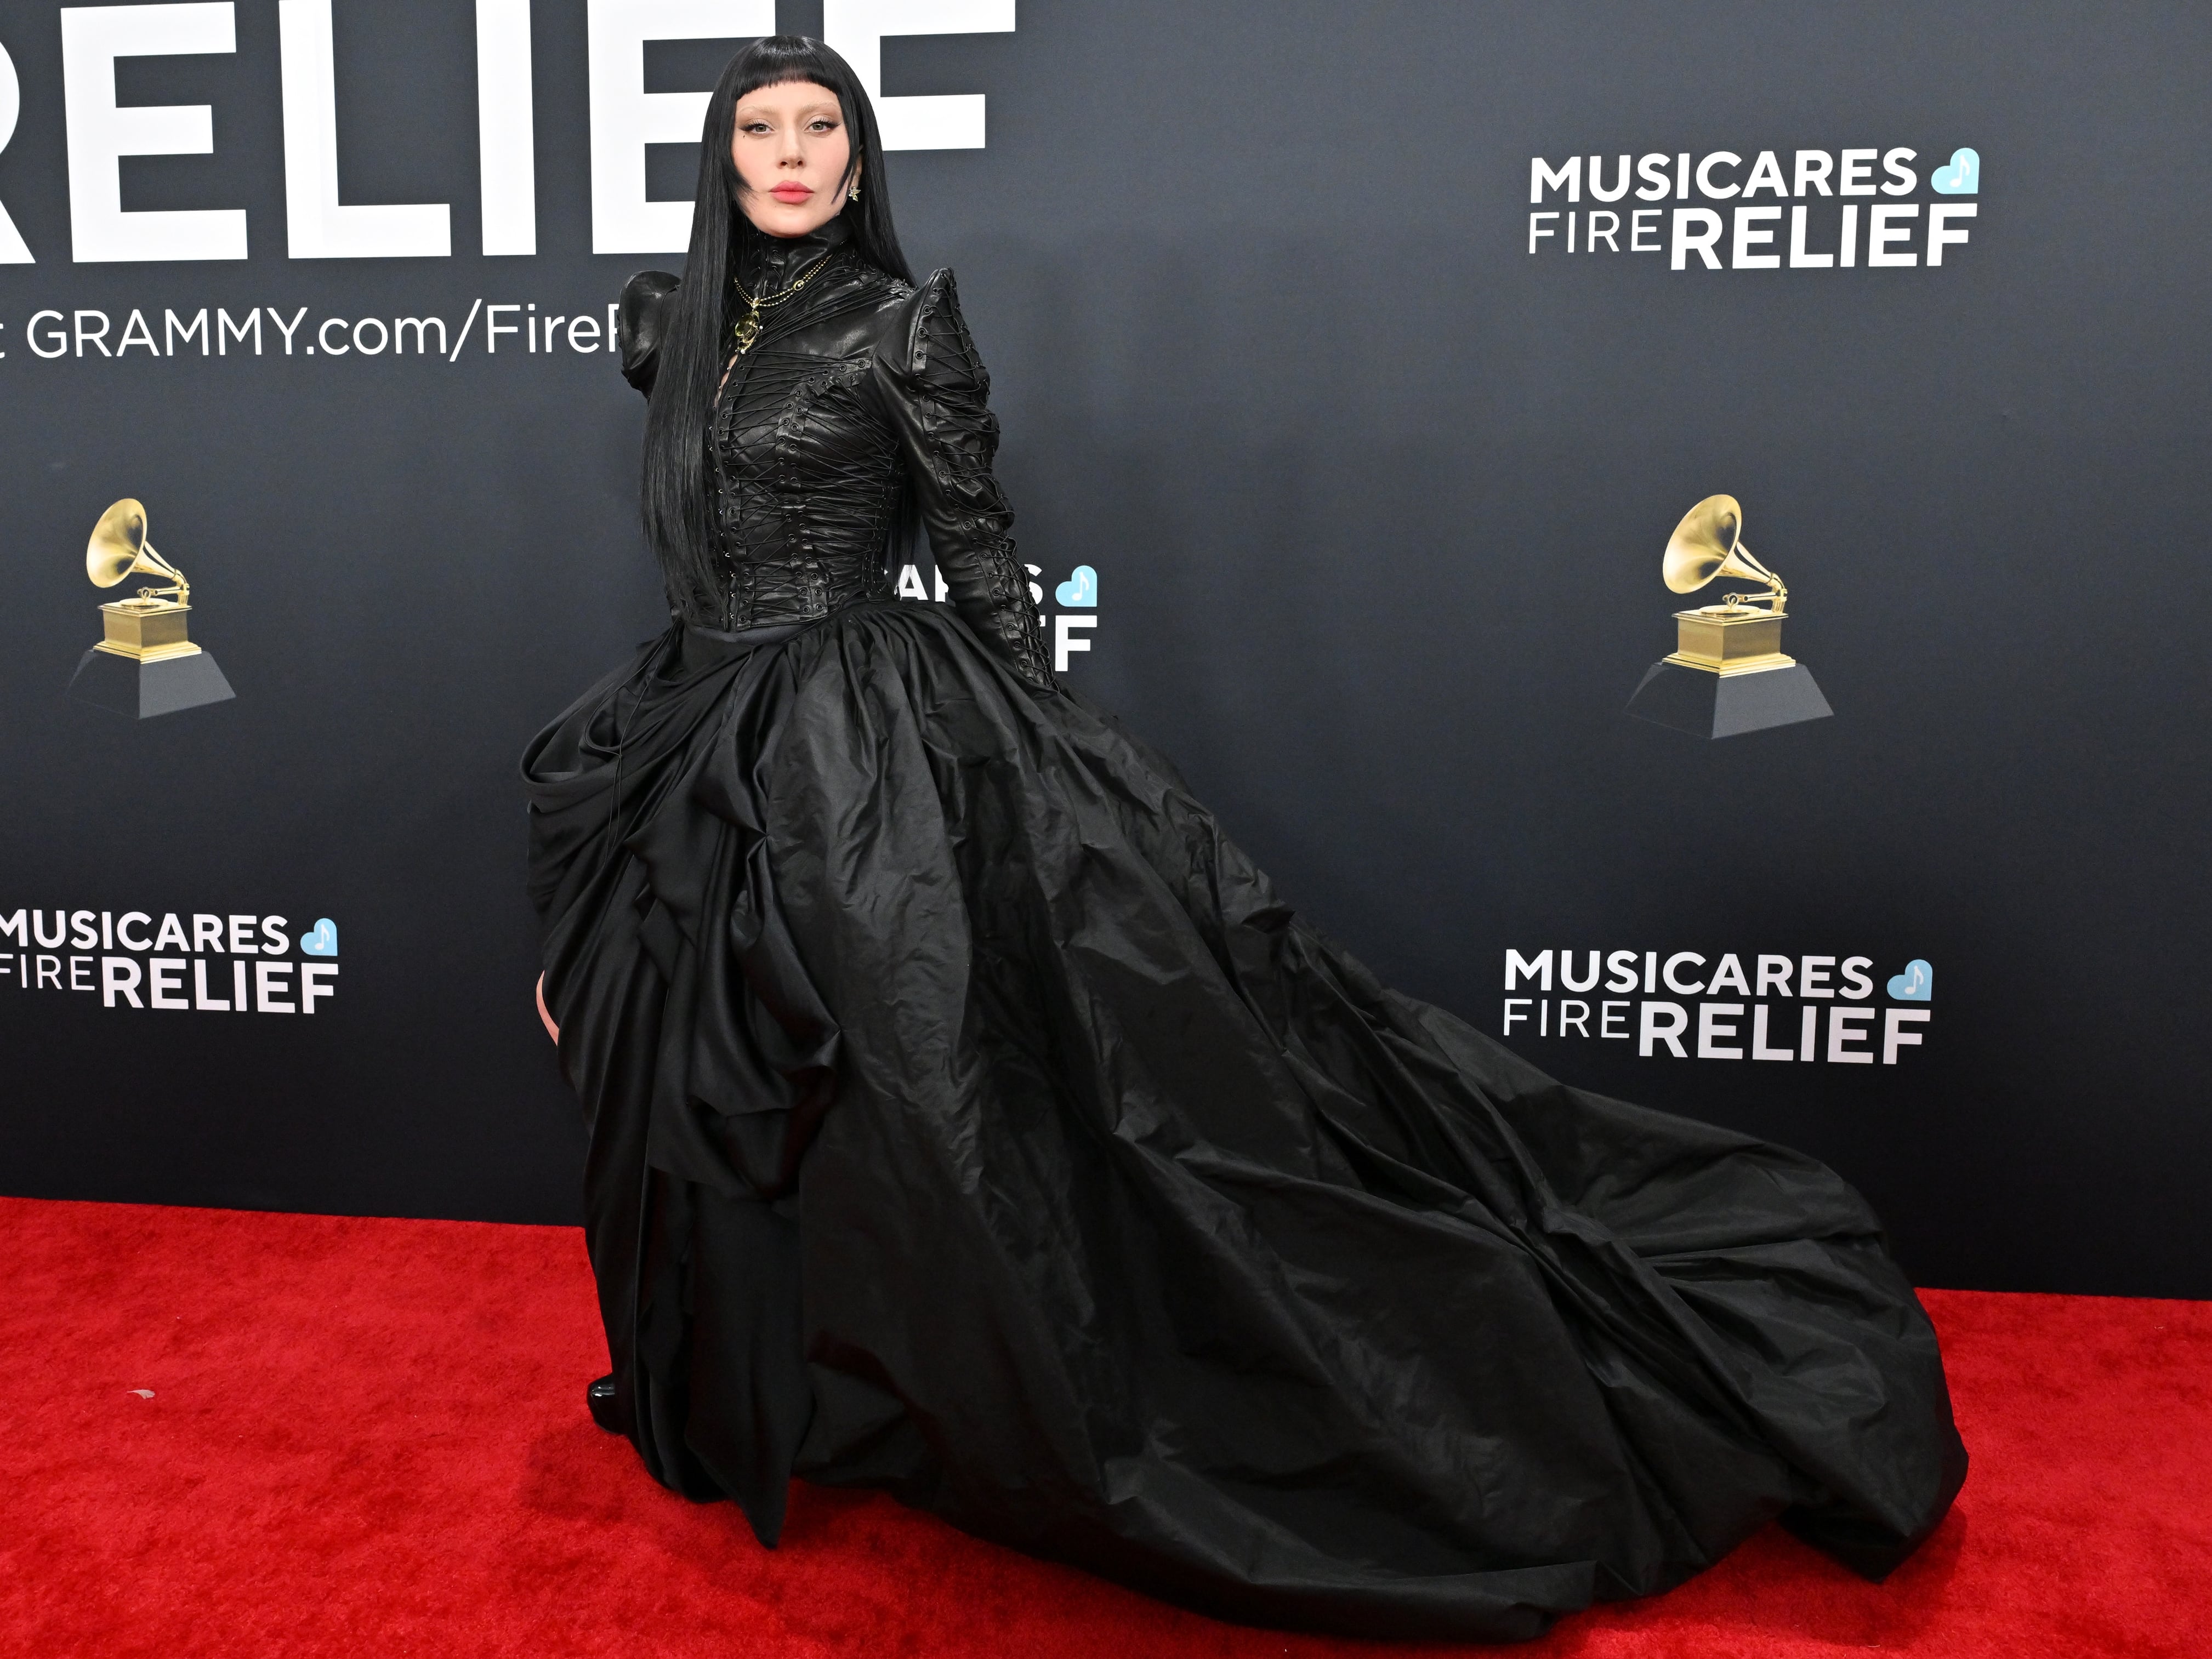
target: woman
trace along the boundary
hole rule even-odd
[[[1525,1638],[1565,1612],[1678,1583],[1775,1516],[1855,1568],[1880,1577],[1936,1528],[1965,1474],[1934,1334],[1862,1200],[1820,1165],[1771,1145],[1562,1088],[1449,1015],[1392,993],[1293,915],[1164,761],[1053,678],[991,465],[997,433],[950,272],[913,284],[892,230],[873,113],[851,70],[817,42],[776,36],[733,61],[713,95],[686,276],[634,278],[621,305],[624,374],[647,395],[642,514],[673,605],[672,628],[541,733],[528,752],[533,896],[546,924],[542,1003],[589,1119],[588,1238],[614,1369],[591,1403],[665,1484],[699,1498],[732,1496],[773,1545],[789,1478],[885,1488],[970,1530],[1234,1619],[1348,1632]],[[923,526],[951,604],[897,603],[887,573]]]

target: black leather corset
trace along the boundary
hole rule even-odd
[[[749,247],[742,280],[748,293],[769,297],[807,283],[786,303],[764,311],[758,341],[733,360],[713,407],[708,447],[720,568],[711,592],[691,576],[671,577],[671,601],[683,620],[723,631],[820,618],[862,600],[892,597],[891,544],[908,499],[947,597],[983,644],[1035,688],[1054,687],[1040,623],[1012,536],[1012,514],[992,473],[999,428],[988,406],[988,379],[960,314],[951,272],[938,270],[918,289],[859,260],[836,220],[811,236]],[[625,379],[649,397],[657,377],[659,347],[678,277],[645,271],[624,289],[618,328]]]
[[[872,383],[875,330],[831,325],[759,344],[734,366],[717,404],[711,429],[711,457],[723,580],[715,626],[726,629],[817,618],[862,599],[889,598],[893,591],[886,550],[906,477],[896,432],[882,412]]]

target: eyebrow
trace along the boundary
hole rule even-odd
[[[797,113],[803,117],[830,113],[842,118],[842,106],[833,99],[799,107]],[[763,115],[778,112],[767,107],[752,106],[741,103],[735,112],[736,118],[743,119],[749,114]]]

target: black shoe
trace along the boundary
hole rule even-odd
[[[586,1397],[589,1412],[594,1422],[604,1430],[617,1434],[624,1432],[617,1418],[617,1389],[614,1377],[610,1374],[588,1384]]]

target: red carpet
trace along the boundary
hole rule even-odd
[[[589,1425],[580,1395],[604,1360],[580,1236],[575,1231],[0,1200],[7,1287],[0,1314],[0,1652],[33,1656],[1224,1656],[1443,1653],[1447,1648],[1328,1641],[1226,1626],[971,1540],[881,1498],[800,1490],[780,1551],[759,1550],[731,1505],[692,1506],[653,1486],[627,1445]],[[1574,1619],[1522,1653],[1594,1659],[1761,1659],[1855,1649],[1999,1659],[2212,1653],[2212,1304],[1930,1292],[1975,1469],[1957,1509],[1931,1546],[1884,1587],[1867,1586],[1772,1529],[1708,1575],[1663,1599]]]

